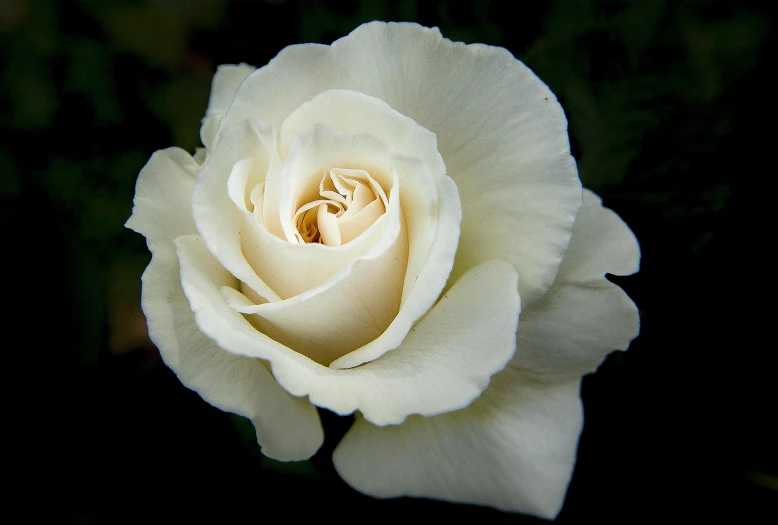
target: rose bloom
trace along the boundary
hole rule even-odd
[[[214,406],[251,418],[264,455],[284,461],[305,460],[321,446],[324,436],[316,406],[357,417],[332,456],[337,472],[356,490],[378,497],[416,496],[476,504],[551,518],[559,512],[573,468],[582,421],[579,382],[613,349],[626,349],[639,330],[636,305],[604,275],[637,272],[640,248],[628,227],[591,192],[582,188],[569,146],[564,112],[549,88],[504,48],[451,42],[429,27],[367,23],[331,45],[291,45],[260,70],[244,64],[218,67],[201,131],[203,146],[192,156],[177,147],[155,152],[139,175],[129,227],[145,236],[153,257],[143,276],[142,304],[152,339],[180,380]]]

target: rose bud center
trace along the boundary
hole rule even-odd
[[[293,218],[296,229],[295,238],[300,243],[318,243],[330,246],[339,246],[353,240],[373,224],[386,211],[388,204],[386,193],[380,185],[365,169],[333,168],[325,171],[319,180],[318,193],[314,199],[307,202],[298,208]]]

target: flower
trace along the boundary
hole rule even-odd
[[[220,66],[200,133],[204,146],[193,157],[176,147],[156,152],[139,175],[129,228],[145,235],[153,258],[143,276],[142,302],[152,340],[181,381],[215,406],[251,418],[264,454],[282,460],[302,460],[314,454],[324,439],[316,405],[344,415],[356,412],[356,421],[332,455],[342,479],[358,490],[378,497],[421,496],[552,517],[559,512],[573,468],[582,421],[579,381],[613,349],[625,349],[638,332],[638,311],[623,291],[604,278],[606,273],[625,275],[638,270],[639,247],[629,228],[590,191],[582,189],[570,150],[564,113],[548,87],[504,48],[450,42],[434,28],[373,22],[328,46],[308,44],[287,47],[265,67]]]

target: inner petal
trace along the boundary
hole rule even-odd
[[[420,176],[408,164],[408,159],[393,152],[390,146],[369,135],[346,136],[321,126],[302,133],[297,147],[289,153],[280,171],[270,170],[264,181],[251,188],[240,231],[242,251],[249,264],[282,299],[290,298],[320,286],[355,260],[364,256],[386,237],[395,236],[387,226],[393,221],[387,217],[393,207],[392,200],[401,201],[399,177],[416,179]],[[350,203],[339,219],[338,233],[342,232],[341,246],[329,246],[320,242],[300,242],[296,234],[313,236],[309,228],[315,220],[319,229],[318,206],[328,200],[344,206],[350,198]],[[314,210],[302,223],[303,229],[299,231],[295,213],[309,203]],[[325,211],[337,215],[337,210],[328,206]],[[397,263],[407,266],[404,260]]]
[[[347,168],[324,169],[318,184],[318,198],[299,205],[293,217],[293,223],[296,227],[295,240],[299,243],[318,243],[330,246],[339,246],[349,242],[365,231],[386,211],[388,204],[386,193],[379,183],[365,169]],[[299,200],[303,202],[310,197],[304,193]]]

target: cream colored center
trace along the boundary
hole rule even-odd
[[[371,226],[387,209],[388,201],[384,190],[371,176],[367,171],[360,169],[332,168],[324,172],[319,184],[319,198],[300,206],[295,213],[293,220],[296,228],[295,237],[299,243],[319,243],[329,246],[339,246],[352,240]]]

